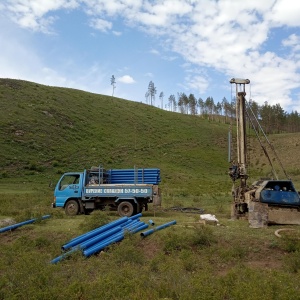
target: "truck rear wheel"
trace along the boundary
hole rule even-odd
[[[128,217],[132,216],[134,213],[134,208],[133,204],[127,201],[125,201],[121,202],[118,206],[118,212],[121,217],[127,216]]]
[[[79,210],[79,205],[77,201],[75,200],[69,200],[65,206],[65,213],[70,216],[74,216],[78,214]]]

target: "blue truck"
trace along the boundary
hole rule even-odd
[[[54,208],[59,207],[64,208],[66,214],[72,216],[79,214],[89,214],[96,209],[102,209],[117,210],[120,216],[131,216],[148,209],[148,204],[151,203],[156,206],[161,205],[161,200],[159,184],[161,180],[160,177],[160,170],[155,168],[137,169],[113,169],[105,170],[102,166],[86,169],[82,172],[69,172],[62,175],[55,188],[54,193],[54,201],[51,206]]]

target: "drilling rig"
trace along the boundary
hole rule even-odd
[[[251,106],[247,106],[245,86],[250,83],[250,79],[231,78],[230,83],[236,85],[236,127],[237,131],[236,140],[236,160],[229,159],[231,163],[228,173],[233,182],[232,192],[233,200],[231,210],[231,215],[232,219],[237,219],[244,218],[248,219],[250,227],[257,228],[265,227],[271,224],[279,224],[300,225],[300,197],[293,184],[283,167],[275,150],[264,133],[257,119],[251,110]],[[247,182],[248,178],[247,169],[247,154],[246,117],[252,127],[269,162],[272,168],[273,178],[258,179],[249,186]],[[273,151],[280,164],[287,179],[283,180],[279,179],[266,148],[262,143],[257,130],[258,127]]]

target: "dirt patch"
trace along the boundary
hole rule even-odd
[[[161,248],[159,244],[154,240],[147,238],[144,238],[140,244],[140,247],[143,252],[144,252],[145,256],[146,257],[150,259],[154,258],[156,254],[160,251],[161,251]]]

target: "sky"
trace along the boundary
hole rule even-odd
[[[250,79],[250,84],[246,86],[247,100],[252,99],[262,106],[266,101],[271,105],[280,104],[285,111],[300,111],[300,1],[290,0],[42,0],[0,0],[0,77],[26,80],[46,85],[73,88],[99,94],[112,95],[111,77],[115,77],[115,97],[146,103],[146,93],[151,80],[156,88],[155,106],[167,109],[168,98],[173,95],[177,98],[178,93],[193,94],[198,99],[212,97],[215,103],[221,102],[224,97],[229,101],[235,96],[236,85],[228,83],[231,78]],[[159,97],[163,93],[163,99]]]

